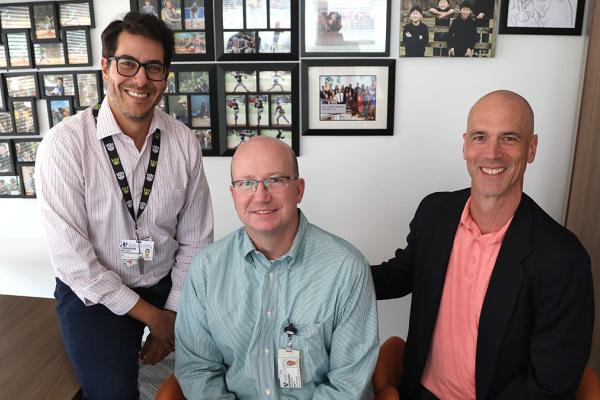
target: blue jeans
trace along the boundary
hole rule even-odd
[[[60,323],[63,340],[68,354],[82,388],[84,400],[139,400],[138,381],[139,370],[138,357],[145,325],[141,322],[126,315],[118,316],[102,305],[85,306],[67,285],[57,278],[54,296],[57,300],[57,312]],[[171,288],[170,273],[159,282],[152,287],[132,289],[143,299],[157,307],[163,308]]]

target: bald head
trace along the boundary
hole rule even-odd
[[[256,136],[241,144],[237,149],[232,159],[231,166],[231,174],[232,180],[239,179],[253,173],[253,171],[241,171],[247,163],[248,158],[278,160],[282,168],[286,169],[293,177],[299,177],[299,170],[296,155],[291,147],[280,140],[266,136]]]
[[[472,107],[469,113],[467,125],[470,126],[471,122],[479,113],[492,111],[503,112],[512,114],[515,118],[519,118],[522,129],[522,133],[532,137],[534,130],[534,114],[532,108],[527,100],[520,95],[512,91],[506,90],[498,90],[489,93],[480,98]]]

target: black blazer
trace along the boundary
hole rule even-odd
[[[503,240],[482,306],[476,354],[476,399],[551,399],[573,398],[589,356],[593,325],[594,311],[592,278],[589,257],[576,237],[546,214],[531,198],[524,194]],[[421,202],[411,223],[406,248],[397,250],[394,258],[378,266],[371,266],[378,300],[400,297],[412,293],[409,329],[404,356],[404,375],[401,387],[402,399],[413,399],[419,386],[429,350],[445,280],[446,271],[460,217],[470,193],[470,188],[456,192],[434,193]]]

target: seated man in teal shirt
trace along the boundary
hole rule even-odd
[[[309,223],[297,206],[304,194],[305,182],[299,177],[296,156],[286,144],[273,138],[258,136],[239,146],[232,160],[231,172],[232,180],[231,193],[243,227],[199,252],[193,260],[176,323],[176,376],[187,399],[369,399],[373,397],[370,382],[378,352],[376,301],[368,263],[358,250],[347,242]]]

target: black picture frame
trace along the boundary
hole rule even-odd
[[[75,77],[76,96],[75,97],[75,108],[78,110],[85,109],[96,104],[101,103],[104,96],[103,87],[103,82],[100,70],[87,70],[83,71],[74,71]],[[96,93],[87,93],[92,90]]]
[[[38,2],[30,4],[31,30],[31,38],[33,43],[52,42],[58,42],[60,39],[60,34],[58,20],[58,14],[56,2],[50,1],[48,2]]]
[[[88,27],[75,27],[71,28],[65,28],[61,29],[65,50],[66,66],[91,66],[93,63],[91,48],[90,32]]]
[[[10,140],[0,140],[0,176],[9,175],[15,175],[15,161],[14,152],[12,148]]]
[[[47,111],[48,115],[49,127],[51,128],[62,121],[63,119],[75,115],[75,110],[73,97],[69,96],[64,96],[62,97],[54,97],[46,99]]]
[[[583,18],[585,7],[585,0],[577,0],[577,7],[572,7],[570,2],[565,2],[564,10],[560,10],[558,3],[546,2],[541,2],[538,4],[528,5],[529,9],[525,12],[521,9],[520,4],[523,0],[502,0],[501,5],[499,29],[500,34],[555,35],[567,35],[576,36],[582,33]],[[541,11],[536,9],[541,5],[550,7]]]
[[[15,129],[14,120],[12,112],[9,107],[6,111],[0,111],[0,136],[11,136],[15,135]]]
[[[219,95],[218,99],[220,136],[223,148],[222,155],[228,156],[233,155],[237,146],[247,138],[257,135],[267,135],[281,139],[293,148],[297,155],[300,155],[299,124],[299,63],[260,64],[256,63],[245,63],[241,64],[218,64],[217,72]],[[238,113],[233,100],[238,103]],[[275,111],[280,107],[283,112]]]
[[[95,20],[92,0],[70,0],[68,1],[64,1],[58,2],[58,8],[59,24],[61,28],[84,27],[95,28]]]
[[[20,177],[17,173],[14,175],[4,175],[0,176],[0,198],[23,198],[23,189]]]
[[[43,99],[59,96],[76,96],[77,92],[75,81],[75,71],[53,71],[49,72],[41,71],[38,74],[38,81],[40,96]]]
[[[66,45],[64,42],[44,41],[45,42],[32,43],[34,62],[35,68],[56,68],[68,66],[67,62]]]
[[[302,1],[301,18],[301,25],[303,29],[301,37],[301,56],[306,57],[388,57],[390,53],[391,0],[368,0],[357,2],[347,2],[347,6],[343,9],[335,8],[329,9],[327,0],[317,3],[313,1]],[[381,27],[385,23],[384,37],[376,37],[377,27]],[[369,40],[375,40],[375,45],[364,43]],[[353,22],[360,13],[361,21]],[[308,7],[308,5],[316,6],[317,10]],[[385,12],[385,17],[381,17],[381,12]],[[339,2],[335,4],[339,7]]]
[[[40,98],[40,93],[37,72],[19,72],[17,73],[5,73],[2,77],[3,84],[6,90],[6,97],[11,99],[30,98]]]
[[[212,64],[172,64],[170,70],[174,78],[169,82],[172,86],[169,94],[165,93],[165,111],[188,126],[201,144],[203,156],[221,156],[222,148],[219,133],[219,125],[216,66]],[[179,108],[176,100],[185,98],[186,109]],[[179,109],[174,110],[175,106]]]
[[[395,59],[329,60],[302,60],[302,135],[331,135],[335,136],[384,135],[393,135],[394,114],[395,78]],[[348,92],[344,90],[341,103],[326,99],[332,96],[336,89],[323,89],[325,85],[343,86],[345,80],[351,85],[354,81],[356,86]],[[370,99],[375,92],[376,104],[374,107]],[[365,99],[368,95],[369,103],[365,106]],[[362,101],[358,98],[364,93]],[[379,106],[383,101],[384,107]],[[383,96],[378,96],[383,91]],[[347,101],[350,96],[352,101]]]
[[[36,159],[37,151],[42,140],[43,139],[37,138],[22,138],[20,139],[14,139],[12,140],[14,147],[14,160],[16,164],[23,163],[35,163]]]
[[[36,198],[35,172],[35,163],[22,163],[17,166],[20,179],[21,183],[21,190],[23,198]]]
[[[2,35],[3,43],[6,49],[7,69],[26,69],[33,68],[34,64],[31,44],[29,30],[13,30],[9,31],[3,30]],[[19,57],[17,62],[17,56]]]
[[[17,31],[31,28],[31,18],[29,6],[28,4],[18,3],[9,3],[0,5],[0,28],[2,31],[11,30]],[[21,23],[13,23],[18,20]]]
[[[10,99],[10,109],[12,113],[12,117],[14,126],[14,135],[19,136],[39,136],[39,127],[37,117],[37,110],[35,98],[19,98],[19,99]],[[24,111],[27,111],[31,114],[28,116],[23,116]]]
[[[299,0],[290,0],[289,20],[285,19],[283,26],[280,21],[273,21],[271,17],[275,14],[271,8],[272,2],[265,0],[261,0],[265,6],[266,18],[263,25],[250,25],[248,21],[250,13],[248,11],[248,2],[244,1],[241,10],[236,12],[242,17],[241,23],[225,26],[224,21],[226,17],[228,21],[236,20],[229,15],[225,15],[227,10],[224,9],[223,0],[216,0],[215,5],[215,27],[216,34],[215,39],[216,59],[220,61],[266,61],[271,60],[294,61],[298,60],[298,18]],[[289,40],[289,51],[274,51],[281,48],[280,40],[285,41]],[[254,48],[254,52],[244,52],[249,48]],[[266,39],[270,37],[270,44]],[[231,52],[227,49],[231,47]]]
[[[0,77],[0,111],[6,111],[8,110],[7,97],[6,86],[3,77]]]

